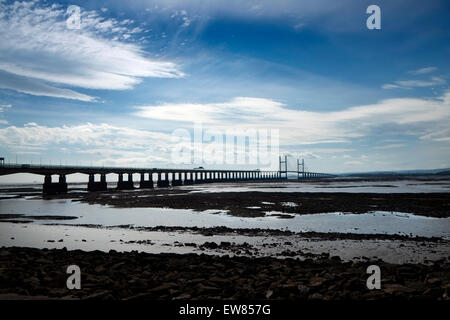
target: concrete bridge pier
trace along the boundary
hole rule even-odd
[[[117,189],[120,190],[129,190],[134,189],[134,185],[133,180],[132,173],[128,173],[128,180],[126,181],[124,181],[122,173],[119,173],[119,177],[117,185]]]
[[[196,172],[191,173],[193,174],[193,178],[194,184],[196,184],[200,183],[199,178],[200,180],[199,175],[199,174],[200,173]]]
[[[58,182],[54,183],[52,181],[51,175],[45,175],[43,187],[43,193],[49,195],[56,194],[67,193],[67,189],[66,176],[62,174],[58,176],[60,177],[59,178]]]
[[[184,185],[190,185],[194,184],[193,176],[193,172],[185,172],[184,181]]]
[[[162,188],[166,187],[170,187],[170,185],[168,177],[168,172],[164,173],[165,178],[163,181],[161,176],[162,174],[160,171],[158,174],[157,187]]]
[[[99,191],[106,191],[107,189],[106,176],[105,174],[101,174],[101,176],[100,181],[95,181],[95,175],[93,174],[89,174],[88,191],[92,192]]]
[[[153,177],[152,178],[153,173],[151,172],[150,171],[148,180],[145,179],[145,173],[141,173],[140,179],[140,183],[139,188],[142,189],[152,189],[154,188]]]
[[[197,172],[196,175],[196,179],[195,183],[201,184],[202,182],[203,184],[203,179],[204,181],[203,176],[204,172]]]
[[[172,186],[181,186],[183,183],[181,175],[181,172],[173,172],[172,175]]]

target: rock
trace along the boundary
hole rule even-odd
[[[184,300],[191,299],[191,295],[186,293],[185,293],[183,294],[182,294],[176,297],[172,298],[172,300]]]
[[[445,297],[444,296],[444,289],[437,287],[433,288],[430,288],[426,290],[423,294],[423,298],[424,297],[430,298],[434,300]]]
[[[271,299],[269,298],[273,295],[273,291],[269,289],[270,290],[267,290],[265,295],[266,299]]]
[[[427,280],[427,283],[433,285],[440,285],[442,281],[440,280],[442,279],[436,278],[431,278]]]
[[[192,247],[197,247],[197,244],[193,243],[186,243],[183,245],[187,246]]]
[[[389,294],[403,294],[412,292],[416,291],[414,289],[398,284],[387,284],[381,287],[381,289],[385,292]]]
[[[231,246],[231,243],[229,242],[223,242],[223,240],[220,244],[221,247],[226,247],[227,248]]]
[[[209,281],[222,284],[229,282],[229,280],[224,278],[216,277],[218,276],[214,276],[210,278]]]
[[[87,296],[88,297],[83,298],[83,300],[90,300],[94,299],[109,300],[113,299],[115,298],[111,295],[110,291],[106,290],[106,291],[97,292]]]
[[[310,286],[314,287],[318,287],[324,284],[324,283],[328,280],[322,277],[314,277],[312,278],[311,278],[310,282]]]
[[[103,265],[98,265],[100,266],[95,267],[94,271],[96,272],[94,273],[100,274],[104,273],[106,269],[105,268]]]
[[[167,282],[165,283],[164,283],[159,286],[153,288],[148,291],[151,292],[156,292],[165,291],[169,289],[173,288],[177,286],[177,284],[172,282]]]
[[[338,256],[333,256],[332,255],[331,260],[339,262],[341,261],[341,258]]]
[[[217,249],[218,247],[218,245],[214,242],[205,242],[201,247],[208,249]]]
[[[318,293],[314,293],[314,294],[309,295],[308,300],[324,300],[324,296],[322,294]]]
[[[36,287],[37,289],[40,285],[40,280],[36,277],[31,277],[29,278],[24,280],[23,282],[31,288],[35,289]]]
[[[200,291],[198,292],[204,293],[202,292],[208,293],[212,292],[221,291],[221,289],[216,287],[210,286],[206,286],[201,283],[196,286],[196,288]]]
[[[299,295],[299,296],[303,297],[307,296],[310,290],[310,288],[304,285],[300,284],[297,287]]]

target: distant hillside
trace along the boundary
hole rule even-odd
[[[362,172],[358,172],[339,174],[341,176],[368,176],[377,175],[384,176],[388,175],[392,176],[401,175],[450,175],[450,168],[444,168],[443,169],[439,169],[417,170],[404,170],[384,171]]]

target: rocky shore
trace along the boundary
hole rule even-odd
[[[0,249],[0,299],[16,298],[67,299],[126,299],[135,300],[158,299],[168,300],[190,299],[270,299],[309,300],[450,300],[450,261],[441,259],[431,265],[413,264],[396,265],[386,263],[380,260],[363,262],[343,262],[337,257],[321,256],[303,261],[291,259],[232,257],[189,254],[185,255],[167,254],[152,254],[133,252],[126,253],[93,251],[92,252],[22,248],[4,248]],[[77,264],[81,270],[81,290],[66,289],[67,266]],[[373,263],[381,268],[381,290],[368,290],[366,286],[368,276],[366,268]]]

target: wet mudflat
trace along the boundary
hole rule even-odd
[[[450,193],[345,193],[341,193],[263,192],[197,192],[187,193],[176,191],[167,196],[161,196],[150,191],[144,191],[138,193],[123,192],[113,197],[109,194],[84,194],[77,200],[93,204],[111,205],[117,207],[164,207],[184,209],[206,210],[210,209],[227,210],[231,215],[245,217],[255,217],[264,216],[266,211],[274,211],[295,214],[306,214],[336,212],[364,213],[375,210],[404,212],[433,217],[450,217]]]

